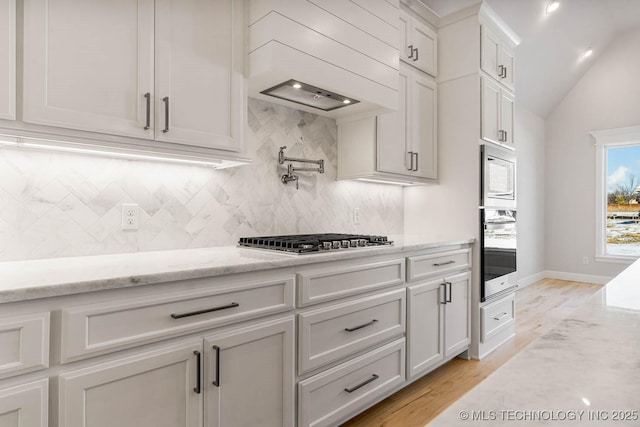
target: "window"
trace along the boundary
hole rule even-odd
[[[626,262],[640,258],[640,127],[635,127],[591,132],[596,141],[596,260],[603,261],[615,261]]]

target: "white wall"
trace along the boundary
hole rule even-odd
[[[623,269],[626,265],[607,263],[594,263],[595,247],[595,150],[593,141],[589,136],[588,131],[640,125],[640,28],[616,38],[592,67],[546,119],[546,206],[545,210],[546,228],[546,251],[545,266],[547,270],[598,276],[613,276]],[[589,265],[583,265],[582,256],[589,256]]]
[[[517,187],[516,191],[518,207],[518,250],[517,257],[518,279],[519,286],[527,286],[542,278],[541,274],[545,268],[544,244],[545,228],[545,124],[543,119],[516,103],[515,133],[517,140]]]

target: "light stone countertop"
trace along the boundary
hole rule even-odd
[[[554,426],[640,426],[640,259],[617,276],[585,303],[575,310],[556,327],[536,340],[429,423],[428,427]]]
[[[0,303],[10,302],[111,289],[122,288],[174,281],[302,265],[315,263],[406,252],[443,246],[474,243],[473,239],[433,242],[419,236],[393,235],[388,238],[395,243],[391,246],[381,246],[303,255],[263,250],[233,247],[220,247],[120,254],[8,262],[0,263]]]

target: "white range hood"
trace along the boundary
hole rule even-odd
[[[365,116],[396,110],[398,105],[399,64],[398,49],[398,2],[386,0],[356,0],[346,1],[324,0],[250,0],[249,13],[249,96],[287,105],[294,108],[336,118]]]

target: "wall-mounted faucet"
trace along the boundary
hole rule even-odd
[[[282,145],[279,152],[279,164],[283,164],[288,161],[288,162],[292,162],[311,163],[318,164],[318,168],[300,167],[295,167],[291,164],[288,165],[287,173],[282,175],[281,179],[284,184],[287,184],[288,182],[295,181],[296,185],[296,189],[298,189],[298,181],[299,177],[293,173],[299,171],[306,171],[313,172],[324,173],[324,159],[316,160],[311,160],[287,157],[284,155],[284,151],[287,147]]]

